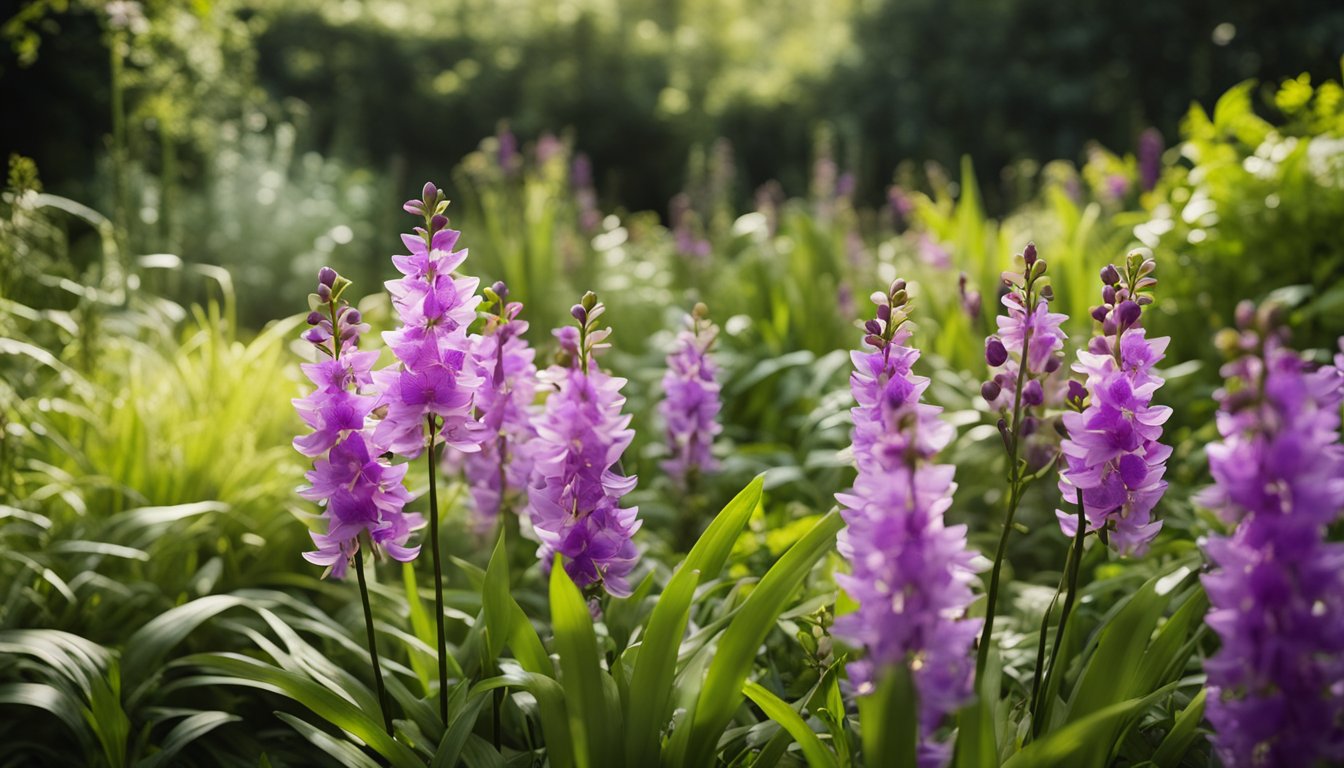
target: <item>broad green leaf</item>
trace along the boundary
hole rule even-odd
[[[835,755],[823,745],[819,738],[797,711],[765,688],[754,682],[748,681],[743,688],[743,693],[760,707],[764,713],[788,732],[798,744],[811,768],[825,768],[839,765]]]
[[[991,647],[975,700],[958,712],[958,732],[955,754],[955,768],[996,768],[998,764],[998,748],[995,724],[1001,683],[1002,661],[997,649]],[[1077,626],[1075,621],[1070,627]]]
[[[86,753],[90,750],[90,734],[82,716],[83,703],[49,683],[0,683],[0,704],[32,707],[50,713],[55,716],[69,728],[71,732],[84,746]]]
[[[845,525],[837,510],[832,510],[774,564],[751,593],[721,637],[699,693],[693,713],[686,713],[690,724],[685,723],[675,732],[672,743],[674,763],[685,767],[711,764],[718,739],[742,701],[741,688],[749,673],[759,648],[793,593],[798,589],[815,563],[833,546],[836,534]]]
[[[206,711],[193,714],[185,718],[175,725],[160,744],[160,751],[137,763],[138,768],[154,768],[171,765],[174,757],[183,749],[193,742],[223,725],[241,720],[241,717],[218,711]]]
[[[488,634],[487,643],[489,662],[493,664],[512,635],[511,623],[514,615],[508,608],[513,601],[510,592],[510,581],[508,567],[508,555],[504,531],[502,529],[486,570],[483,582],[482,602]]]
[[[377,713],[365,713],[353,704],[308,678],[251,658],[229,653],[191,655],[177,661],[175,665],[193,667],[219,675],[199,680],[263,689],[289,697],[333,725],[354,735],[390,761],[398,768],[424,765],[413,751],[387,734],[381,723],[375,720]]]
[[[714,519],[690,551],[654,607],[635,658],[630,684],[631,696],[628,720],[626,762],[630,765],[651,765],[655,761],[660,733],[667,723],[678,653],[689,618],[689,612],[694,593],[702,578],[714,578],[722,569],[743,529],[760,503],[764,479],[763,475],[752,480]]]
[[[1178,716],[1172,728],[1152,756],[1151,761],[1159,768],[1177,768],[1197,736],[1197,730],[1203,718],[1207,693],[1207,688],[1202,688]]]
[[[918,708],[912,674],[904,664],[894,664],[883,669],[881,679],[872,693],[858,697],[858,704],[865,765],[871,768],[909,768],[916,765],[918,734]]]
[[[622,754],[616,746],[620,743],[621,731],[619,722],[611,717],[605,698],[593,621],[585,601],[563,566],[562,560],[558,555],[552,567],[550,582],[551,613],[561,681],[564,687],[566,706],[574,742],[576,763],[580,768],[610,765],[615,754]]]
[[[434,650],[437,642],[436,631],[423,601],[419,594],[413,563],[403,563],[402,568],[404,587],[411,625],[414,636],[420,640],[423,647],[417,647],[407,644],[409,659],[425,695],[430,694],[432,684],[437,681],[437,667]]]
[[[1143,697],[1129,699],[1112,704],[1068,724],[1034,741],[1003,763],[1003,768],[1070,768],[1095,760],[1104,764],[1112,752],[1114,733],[1123,721],[1141,712],[1175,688],[1172,684]]]
[[[379,768],[379,763],[370,758],[364,751],[351,742],[339,739],[319,728],[289,713],[277,711],[274,714],[292,727],[307,740],[327,755],[338,759],[342,765],[357,768]]]
[[[174,647],[201,624],[228,609],[247,604],[243,598],[229,595],[210,595],[166,611],[145,624],[128,639],[121,661],[121,666],[132,701],[139,697],[157,674],[163,657]]]
[[[466,744],[473,731],[480,711],[491,697],[482,692],[480,694],[469,698],[467,703],[453,718],[443,739],[438,746],[430,764],[431,768],[455,768]]]
[[[505,664],[501,675],[481,681],[470,690],[469,699],[489,691],[504,687],[517,688],[528,692],[536,699],[549,763],[554,768],[571,768],[574,764],[574,743],[571,735],[564,690],[556,680],[546,675],[519,668],[512,664]]]

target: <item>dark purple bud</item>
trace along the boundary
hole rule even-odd
[[[1031,379],[1024,387],[1022,393],[1023,402],[1029,406],[1036,406],[1042,404],[1044,400],[1044,394],[1043,389],[1039,380]]]
[[[882,325],[878,320],[868,320],[865,324],[865,330],[870,334],[875,334],[873,335],[881,334],[883,330]]]
[[[1021,433],[1023,437],[1028,437],[1036,432],[1039,428],[1040,421],[1037,418],[1028,416],[1023,422]]]
[[[1120,282],[1121,278],[1117,268],[1113,264],[1109,264],[1100,270],[1100,277],[1103,283],[1107,286],[1113,286]]]
[[[885,341],[879,335],[870,334],[865,336],[864,341],[871,346],[880,349],[885,346]]]
[[[1253,327],[1255,316],[1255,307],[1254,303],[1248,300],[1243,300],[1237,306],[1235,310],[1235,322],[1238,328],[1244,330],[1249,329]]]
[[[1116,301],[1116,291],[1114,287],[1109,284],[1102,289],[1102,297],[1105,304],[1110,305],[1114,305]]]
[[[326,303],[332,300],[332,294],[330,286],[325,284],[320,283],[317,288],[316,293],[320,302]]]
[[[348,312],[344,313],[341,319],[342,323],[348,325],[356,325],[360,323],[362,319],[362,314],[357,310],[351,308]]]
[[[891,315],[891,309],[889,305],[885,304],[880,304],[877,308],[877,318],[882,321],[885,322],[889,320]]]
[[[986,360],[990,367],[997,367],[1003,365],[1006,361],[1008,357],[1008,353],[1004,345],[997,337],[991,336],[986,340],[985,353]]]
[[[1006,450],[1011,451],[1011,441],[1010,434],[1006,420],[1002,418],[1000,418],[997,423],[997,427],[1003,441]]]
[[[328,338],[327,334],[320,328],[312,328],[303,334],[304,339],[314,344],[321,344]]]
[[[1023,252],[1023,258],[1027,266],[1030,267],[1037,261],[1037,249],[1033,242],[1029,242]]]
[[[358,337],[359,333],[357,329],[352,327],[348,327],[343,330],[340,335],[340,338],[343,342]]]
[[[310,325],[317,325],[322,322],[323,318],[322,314],[316,311],[311,311],[307,317],[307,323]]]
[[[888,295],[893,295],[906,289],[907,285],[905,280],[901,279],[896,279],[891,284],[889,290]]]
[[[1092,318],[1098,322],[1104,322],[1109,311],[1105,305],[1100,305],[1092,308],[1090,312]]]
[[[323,266],[319,271],[318,276],[319,284],[329,287],[333,286],[338,276],[335,270],[327,266]]]
[[[986,381],[982,386],[980,391],[983,398],[988,402],[993,402],[1000,396],[1002,389],[999,384],[994,381]]]
[[[1068,381],[1066,399],[1071,402],[1080,403],[1087,398],[1087,391],[1084,385],[1078,381],[1072,379]]]
[[[447,227],[449,221],[447,217],[441,214],[435,214],[430,221],[430,228],[431,232],[437,232]]]
[[[1102,334],[1108,336],[1115,334],[1118,328],[1118,326],[1114,315],[1109,315],[1102,321]]]
[[[1058,357],[1052,357],[1047,360],[1045,367],[1045,373],[1053,373],[1061,367],[1063,361]]]
[[[508,290],[506,284],[502,281],[496,281],[490,288],[501,301],[505,299],[508,295]]]
[[[1141,307],[1136,303],[1132,301],[1126,300],[1117,307],[1116,313],[1118,321],[1122,327],[1127,328],[1131,326],[1139,320],[1141,313]]]
[[[433,182],[426,182],[422,190],[422,200],[428,205],[433,205],[436,201],[438,196],[439,190]]]
[[[419,200],[408,200],[403,205],[403,210],[412,215],[423,216],[425,212],[424,203]]]
[[[571,306],[570,315],[581,323],[586,322],[588,314],[584,307],[578,304]]]

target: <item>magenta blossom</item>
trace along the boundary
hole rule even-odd
[[[311,533],[318,550],[303,555],[311,563],[328,566],[333,577],[342,578],[360,545],[360,534],[366,534],[369,541],[399,561],[410,561],[420,550],[407,544],[411,532],[423,523],[421,516],[402,511],[410,497],[402,484],[406,466],[392,466],[378,458],[379,451],[370,449],[366,420],[377,398],[359,391],[372,383],[370,370],[378,353],[356,351],[360,332],[368,327],[358,322],[358,312],[340,301],[340,294],[349,283],[325,267],[319,277],[318,301],[325,297],[327,320],[320,320],[322,312],[315,310],[309,319],[314,328],[304,336],[331,359],[301,367],[317,388],[307,396],[292,401],[312,433],[294,439],[295,448],[305,455],[317,457],[312,470],[305,475],[309,485],[300,491],[301,497],[324,505],[325,533]],[[339,335],[340,344],[331,343]]]
[[[538,552],[544,571],[550,568],[556,552],[564,556],[566,570],[580,588],[600,585],[616,597],[631,595],[628,577],[639,557],[631,536],[639,529],[638,508],[620,508],[620,499],[634,488],[637,478],[622,474],[618,461],[635,436],[629,425],[631,417],[621,413],[625,400],[619,392],[627,380],[610,376],[599,368],[593,354],[602,348],[610,330],[598,330],[596,322],[605,309],[590,292],[572,311],[581,325],[555,331],[570,364],[552,366],[542,376],[542,383],[551,390],[542,415],[534,423],[537,433],[528,498],[528,517],[540,545]]]
[[[1326,531],[1344,512],[1344,447],[1340,443],[1340,404],[1344,396],[1344,371],[1329,366],[1315,370],[1268,328],[1251,330],[1246,323],[1238,337],[1240,350],[1252,350],[1222,368],[1229,385],[1218,392],[1217,425],[1223,441],[1208,445],[1207,454],[1215,484],[1198,495],[1196,501],[1236,527],[1231,536],[1211,535],[1201,544],[1215,568],[1202,578],[1211,606],[1206,622],[1222,640],[1220,650],[1204,664],[1208,678],[1208,718],[1214,727],[1216,751],[1228,767],[1344,765],[1344,567],[1344,544],[1326,541]]]
[[[672,350],[667,357],[667,371],[662,380],[665,398],[658,407],[667,427],[666,437],[670,458],[662,463],[662,467],[677,486],[684,491],[697,478],[716,470],[718,465],[712,454],[713,439],[723,429],[716,419],[721,406],[715,364],[709,352],[719,330],[705,316],[708,310],[700,303],[685,321],[687,327],[678,334]]]
[[[1120,554],[1142,555],[1163,525],[1152,518],[1154,509],[1166,490],[1165,465],[1172,449],[1158,441],[1172,409],[1151,404],[1154,394],[1164,382],[1152,369],[1163,357],[1169,338],[1148,339],[1141,322],[1141,308],[1152,300],[1146,293],[1155,285],[1153,260],[1135,251],[1128,260],[1125,280],[1113,265],[1103,269],[1103,303],[1092,313],[1102,324],[1102,334],[1092,339],[1089,351],[1080,351],[1073,371],[1085,375],[1084,389],[1091,399],[1081,412],[1067,413],[1062,419],[1069,436],[1062,444],[1064,463],[1059,485],[1064,502],[1074,505],[1081,490],[1087,531],[1098,531]],[[1057,512],[1062,531],[1073,538],[1079,521],[1076,513]]]
[[[972,649],[982,621],[964,617],[973,598],[974,554],[967,546],[965,525],[946,526],[943,515],[952,503],[954,466],[934,462],[956,431],[939,417],[941,408],[919,402],[930,381],[910,371],[920,353],[906,345],[910,333],[897,329],[905,317],[904,281],[895,282],[879,307],[878,318],[868,322],[865,340],[872,351],[854,352],[851,388],[856,401],[852,439],[858,474],[853,490],[837,495],[847,527],[839,534],[838,549],[850,564],[851,574],[836,574],[837,582],[860,604],[857,612],[837,618],[836,635],[863,649],[865,657],[848,665],[847,671],[858,695],[872,694],[885,670],[899,664],[910,668],[919,702],[919,766],[926,768],[947,765],[950,746],[933,738],[943,719],[970,699],[975,668]]]

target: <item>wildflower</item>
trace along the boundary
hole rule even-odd
[[[1149,127],[1140,134],[1138,145],[1138,158],[1139,172],[1142,190],[1146,192],[1155,188],[1161,173],[1161,158],[1164,148],[1162,133],[1153,127]]]
[[[487,322],[484,331],[473,339],[473,353],[483,385],[476,394],[475,406],[485,429],[479,451],[465,455],[465,472],[475,504],[478,528],[487,529],[498,519],[506,495],[525,491],[531,470],[529,444],[536,435],[531,411],[536,389],[535,352],[523,337],[529,324],[517,318],[523,307],[519,302],[506,302],[508,292],[504,283],[498,282],[485,291],[495,311],[486,316]]]
[[[564,364],[551,366],[542,376],[543,383],[554,388],[535,427],[537,432],[528,500],[528,517],[541,544],[537,554],[547,572],[557,552],[565,557],[565,569],[580,588],[601,584],[609,593],[620,598],[631,594],[628,577],[639,556],[631,538],[640,526],[637,508],[620,508],[620,499],[635,487],[636,477],[621,475],[618,461],[635,436],[629,425],[631,417],[620,412],[626,400],[619,393],[627,380],[610,376],[599,368],[594,354],[610,345],[604,343],[611,329],[598,330],[596,322],[605,309],[591,292],[571,311],[580,324],[555,330],[565,358]]]
[[[851,353],[855,368],[850,380],[854,398],[852,444],[859,475],[851,491],[837,495],[847,527],[839,536],[838,548],[851,565],[851,574],[837,574],[837,581],[860,604],[857,612],[836,619],[836,635],[864,649],[865,657],[848,665],[849,676],[860,696],[874,692],[884,669],[901,664],[910,668],[919,704],[920,766],[946,765],[950,747],[932,740],[940,721],[970,698],[975,666],[970,652],[982,622],[963,617],[973,597],[970,585],[974,577],[973,554],[967,547],[965,525],[945,526],[943,515],[952,502],[954,466],[934,463],[937,454],[955,435],[952,427],[939,418],[940,408],[919,402],[930,381],[911,372],[919,352],[905,345],[910,333],[900,328],[907,315],[904,281],[897,280],[886,295],[879,294],[877,318],[866,323],[868,351]]]
[[[697,304],[692,314],[686,318],[686,328],[679,333],[673,348],[667,359],[667,371],[662,380],[665,398],[659,407],[667,428],[666,439],[671,458],[661,465],[676,485],[684,491],[694,484],[696,479],[718,468],[711,452],[714,437],[723,429],[716,419],[721,406],[715,365],[709,351],[717,335],[717,327],[706,318],[708,311],[704,304]]]
[[[1220,405],[1216,420],[1222,441],[1208,445],[1209,468],[1216,483],[1195,498],[1236,529],[1230,536],[1212,535],[1201,543],[1214,568],[1202,578],[1211,604],[1206,623],[1221,637],[1221,649],[1204,664],[1208,677],[1208,717],[1216,732],[1214,745],[1227,767],[1344,764],[1344,613],[1344,544],[1326,541],[1326,528],[1337,522],[1344,507],[1344,446],[1340,446],[1340,403],[1344,396],[1344,372],[1328,366],[1315,370],[1284,343],[1262,311],[1258,329],[1243,321],[1240,333],[1227,332],[1240,355],[1222,368],[1228,384],[1216,394]]]
[[[1103,303],[1093,310],[1093,316],[1101,322],[1102,333],[1091,340],[1088,351],[1079,351],[1073,370],[1087,377],[1083,386],[1091,400],[1081,412],[1066,413],[1062,419],[1069,436],[1061,445],[1065,463],[1059,485],[1065,503],[1075,504],[1081,490],[1088,531],[1100,531],[1103,539],[1123,555],[1142,555],[1163,525],[1152,519],[1152,511],[1166,490],[1165,463],[1172,450],[1159,442],[1163,426],[1172,412],[1169,407],[1152,405],[1152,398],[1164,380],[1153,373],[1153,366],[1163,358],[1169,338],[1148,339],[1141,323],[1142,307],[1150,303],[1155,263],[1143,250],[1129,253],[1124,278],[1112,264],[1102,270]],[[1063,531],[1071,537],[1077,532],[1077,514],[1056,511]]]
[[[1066,336],[1061,327],[1067,315],[1049,312],[1049,302],[1054,296],[1048,284],[1036,292],[1028,286],[1047,272],[1045,262],[1038,257],[1034,244],[1029,244],[1023,253],[1024,273],[1004,272],[1003,282],[1009,289],[1000,300],[1008,313],[996,318],[999,333],[986,339],[986,361],[990,367],[999,369],[981,390],[991,408],[1002,410],[1014,408],[1017,400],[1017,388],[1050,375],[1060,366],[1060,356]],[[1045,400],[1042,387],[1041,402]],[[1026,371],[1021,367],[1025,359]]]
[[[399,362],[372,374],[386,412],[373,434],[374,442],[387,451],[414,458],[427,446],[426,427],[448,445],[466,453],[479,450],[482,426],[471,416],[473,393],[484,383],[469,364],[471,347],[466,328],[476,318],[478,278],[455,278],[452,273],[466,260],[467,250],[451,251],[461,233],[447,228],[447,218],[440,213],[448,203],[432,183],[425,186],[423,200],[408,201],[403,208],[425,216],[427,226],[401,238],[411,253],[392,257],[403,278],[386,283],[401,326],[382,335]]]
[[[306,456],[317,457],[313,469],[304,475],[310,484],[299,492],[303,498],[324,504],[325,533],[311,533],[318,550],[303,555],[311,563],[328,566],[333,577],[342,578],[359,547],[360,533],[367,533],[370,542],[400,561],[414,560],[420,548],[406,546],[411,532],[424,523],[420,516],[402,511],[410,497],[402,483],[407,467],[387,465],[370,446],[366,420],[377,397],[359,392],[372,384],[371,368],[378,353],[357,351],[359,336],[369,328],[360,321],[359,313],[339,298],[350,283],[325,266],[319,274],[319,286],[312,300],[317,307],[309,316],[310,330],[303,336],[329,359],[301,366],[316,390],[292,402],[313,433],[295,438],[294,447]]]

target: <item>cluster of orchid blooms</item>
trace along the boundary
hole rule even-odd
[[[1171,448],[1160,442],[1171,408],[1154,404],[1167,338],[1148,338],[1143,319],[1153,300],[1155,261],[1143,250],[1101,270],[1101,303],[1091,311],[1098,330],[1066,370],[1064,315],[1048,311],[1053,295],[1045,262],[1029,244],[1020,271],[1003,273],[1003,312],[984,350],[991,375],[980,391],[997,420],[1009,459],[1007,509],[983,619],[968,617],[980,569],[963,525],[945,525],[944,514],[953,503],[955,466],[936,461],[957,432],[923,396],[930,380],[913,372],[920,353],[909,344],[910,295],[903,280],[872,296],[877,313],[864,324],[863,350],[852,352],[853,450],[858,473],[852,489],[837,496],[846,525],[837,545],[851,569],[835,578],[859,605],[835,623],[836,636],[862,652],[846,669],[856,695],[868,695],[894,665],[908,669],[918,702],[919,764],[946,766],[951,746],[938,738],[948,716],[969,700],[992,637],[1002,561],[1025,486],[1057,470],[1062,532],[1075,541],[1065,572],[1074,574],[1056,638],[1062,635],[1076,588],[1077,562],[1088,534],[1120,555],[1143,555],[1163,525],[1153,514],[1167,487],[1163,477]],[[484,312],[476,278],[457,275],[468,253],[452,250],[460,233],[447,228],[444,195],[431,184],[404,208],[426,222],[403,239],[410,254],[392,259],[403,277],[387,284],[401,326],[382,335],[396,358],[386,369],[372,370],[379,353],[357,347],[368,327],[341,297],[349,282],[323,268],[305,336],[327,358],[303,368],[317,389],[294,404],[313,431],[293,443],[315,462],[302,496],[323,503],[326,531],[312,533],[317,549],[304,556],[341,577],[363,541],[404,562],[418,555],[408,536],[424,523],[403,483],[408,459],[446,445],[457,454],[483,530],[514,510],[548,571],[558,553],[577,586],[626,597],[637,561],[638,508],[620,506],[636,483],[619,461],[634,437],[621,392],[626,381],[603,370],[597,361],[611,331],[599,324],[605,308],[591,292],[571,309],[576,324],[553,331],[561,351],[555,364],[539,371],[520,314],[502,282],[484,289]],[[1344,756],[1344,544],[1329,543],[1325,534],[1344,508],[1344,449],[1339,444],[1340,405],[1344,398],[1344,352],[1330,366],[1314,367],[1289,348],[1266,314],[1244,309],[1226,346],[1236,355],[1223,371],[1228,387],[1218,393],[1220,441],[1207,449],[1215,484],[1196,499],[1235,528],[1231,536],[1212,536],[1202,543],[1215,569],[1204,578],[1222,648],[1208,663],[1209,709],[1220,753],[1229,766],[1301,764]],[[662,468],[683,493],[716,465],[712,452],[721,398],[710,351],[717,332],[699,305],[676,340],[663,382],[668,454]]]

